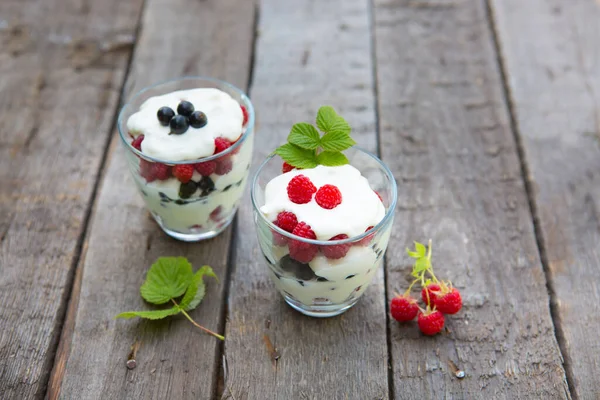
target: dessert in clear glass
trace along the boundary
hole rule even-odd
[[[233,219],[246,184],[253,149],[254,109],[248,97],[239,89],[228,83],[215,79],[199,77],[186,77],[151,86],[137,93],[123,108],[118,119],[118,127],[133,179],[147,207],[160,227],[170,236],[183,241],[196,241],[214,237],[226,228]]]
[[[296,169],[285,163],[276,155],[270,156],[258,169],[253,179],[251,191],[258,240],[268,266],[269,273],[276,287],[290,306],[304,314],[317,317],[328,317],[340,314],[354,305],[365,291],[383,261],[391,231],[397,195],[395,179],[390,171],[376,156],[357,147],[351,147],[345,153],[348,163],[344,165],[333,166],[317,165],[311,168]]]

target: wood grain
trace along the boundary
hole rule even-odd
[[[517,127],[525,157],[542,246],[551,287],[554,315],[573,397],[583,399],[600,398],[600,390],[597,384],[600,371],[598,332],[600,328],[600,287],[596,284],[600,262],[600,145],[600,54],[598,47],[600,40],[600,3],[580,0],[568,2],[535,0],[526,2],[514,1],[492,1],[492,5]]]
[[[381,271],[358,304],[341,316],[323,320],[303,316],[289,307],[271,283],[265,262],[257,243],[250,200],[239,211],[234,273],[231,282],[225,349],[227,368],[223,399],[388,399],[388,394],[384,283]],[[261,122],[255,154],[254,169],[275,146],[283,142],[294,122],[313,121],[320,105],[331,104],[354,127],[353,134],[362,146],[374,151],[376,146],[374,99],[368,2],[363,0],[342,0],[322,2],[262,0],[253,82],[251,94]],[[273,365],[269,348],[265,343],[265,335],[282,357]]]
[[[201,324],[222,332],[223,299],[231,233],[230,229],[215,239],[199,244],[181,243],[167,237],[149,216],[130,176],[119,139],[114,135],[105,178],[102,183],[91,225],[86,256],[82,263],[81,291],[73,297],[78,300],[75,313],[70,313],[66,325],[73,331],[65,331],[53,376],[65,377],[50,389],[49,397],[92,399],[139,398],[208,399],[215,392],[220,344],[216,339],[202,333],[181,316],[162,321],[114,320],[114,316],[121,311],[147,308],[139,294],[139,288],[151,263],[160,256],[174,255],[187,257],[196,269],[205,264],[211,265],[222,280],[220,284],[208,280],[206,298],[200,307],[190,314]],[[126,87],[126,98],[151,83],[183,75],[209,75],[224,79],[242,87],[247,87],[253,39],[254,6],[252,2],[213,0],[200,2],[192,0],[151,0],[146,2],[140,34]],[[125,365],[131,346],[136,342],[141,343],[136,357],[137,367],[129,371]]]
[[[382,158],[395,174],[399,184],[399,199],[392,246],[388,252],[388,293],[404,290],[410,282],[410,265],[403,249],[414,240],[434,239],[433,260],[438,276],[450,279],[463,293],[464,307],[459,314],[446,318],[449,331],[433,338],[422,337],[414,324],[390,323],[394,394],[397,399],[443,398],[464,399],[568,398],[569,394],[550,314],[547,291],[516,147],[510,125],[484,1],[449,1],[375,0],[376,49]],[[464,379],[457,379],[449,366],[450,361],[467,373]]]
[[[0,397],[24,399],[43,397],[57,345],[63,318],[99,171],[111,131],[120,88],[133,46],[134,34],[141,9],[141,0],[123,2],[112,0],[90,2],[2,0],[0,4],[0,134],[0,305]]]

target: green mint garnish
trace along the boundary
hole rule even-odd
[[[159,305],[170,302],[174,305],[172,308],[148,311],[133,311],[120,313],[115,317],[129,319],[135,317],[139,317],[154,320],[163,318],[181,313],[197,327],[218,338],[224,340],[223,336],[209,330],[196,323],[187,312],[197,307],[203,299],[206,291],[203,279],[205,275],[218,279],[210,266],[203,266],[193,274],[192,266],[185,257],[161,257],[152,265],[147,274],[146,279],[140,289],[141,296],[149,303]],[[175,300],[181,296],[181,301]]]
[[[305,122],[294,124],[287,138],[288,142],[274,150],[282,159],[292,166],[300,169],[313,168],[318,165],[337,166],[348,164],[348,158],[341,152],[357,144],[350,136],[351,128],[345,119],[337,114],[331,106],[324,106],[319,109],[316,120],[317,129],[312,125]],[[319,132],[323,132],[323,137]]]

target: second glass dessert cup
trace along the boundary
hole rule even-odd
[[[253,149],[254,123],[255,119],[253,106],[249,99],[241,90],[230,84],[216,79],[197,77],[186,77],[151,86],[137,93],[123,108],[118,119],[118,128],[126,153],[127,162],[134,181],[149,211],[165,233],[179,240],[191,242],[215,237],[227,227],[233,219],[246,185]],[[138,110],[141,104],[149,98],[181,90],[195,89],[196,88],[216,88],[228,94],[247,110],[248,120],[238,140],[222,152],[195,160],[173,161],[147,156],[132,146],[127,126],[127,119]],[[192,180],[184,185],[171,175],[171,170],[177,165],[192,165],[195,171]]]
[[[267,262],[269,273],[276,287],[290,306],[305,315],[316,317],[329,317],[341,314],[353,306],[365,291],[383,261],[383,257],[387,247],[392,227],[397,198],[397,186],[392,173],[376,156],[357,147],[353,147],[345,152],[351,165],[358,169],[377,193],[381,196],[386,212],[382,220],[375,226],[363,234],[343,240],[327,241],[306,239],[282,230],[267,219],[260,209],[265,203],[265,190],[267,183],[277,176],[281,174],[281,160],[276,156],[271,156],[264,161],[257,171],[253,179],[251,190],[255,222],[259,244]],[[289,244],[294,241],[300,242],[302,246],[316,246],[319,250],[316,256],[308,263],[302,263],[289,256]],[[348,249],[343,258],[331,259],[324,256],[329,246],[344,246]]]

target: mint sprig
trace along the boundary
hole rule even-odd
[[[201,326],[192,319],[187,312],[196,308],[204,298],[206,291],[203,279],[205,275],[218,279],[211,267],[205,265],[193,274],[192,266],[185,257],[159,257],[149,270],[145,280],[140,289],[141,296],[149,303],[159,305],[170,302],[175,306],[165,309],[142,311],[129,311],[118,314],[115,318],[122,318],[127,319],[138,317],[154,320],[160,319],[181,313],[194,325],[204,331],[224,341],[223,336]],[[175,299],[183,296],[179,302]]]
[[[348,164],[348,158],[341,152],[357,144],[350,136],[351,128],[344,118],[337,114],[331,106],[322,106],[318,111],[316,122],[318,129],[323,133],[323,137],[313,125],[303,122],[294,124],[287,138],[288,142],[274,150],[282,159],[292,166],[300,169],[313,168],[318,165],[337,166]]]

